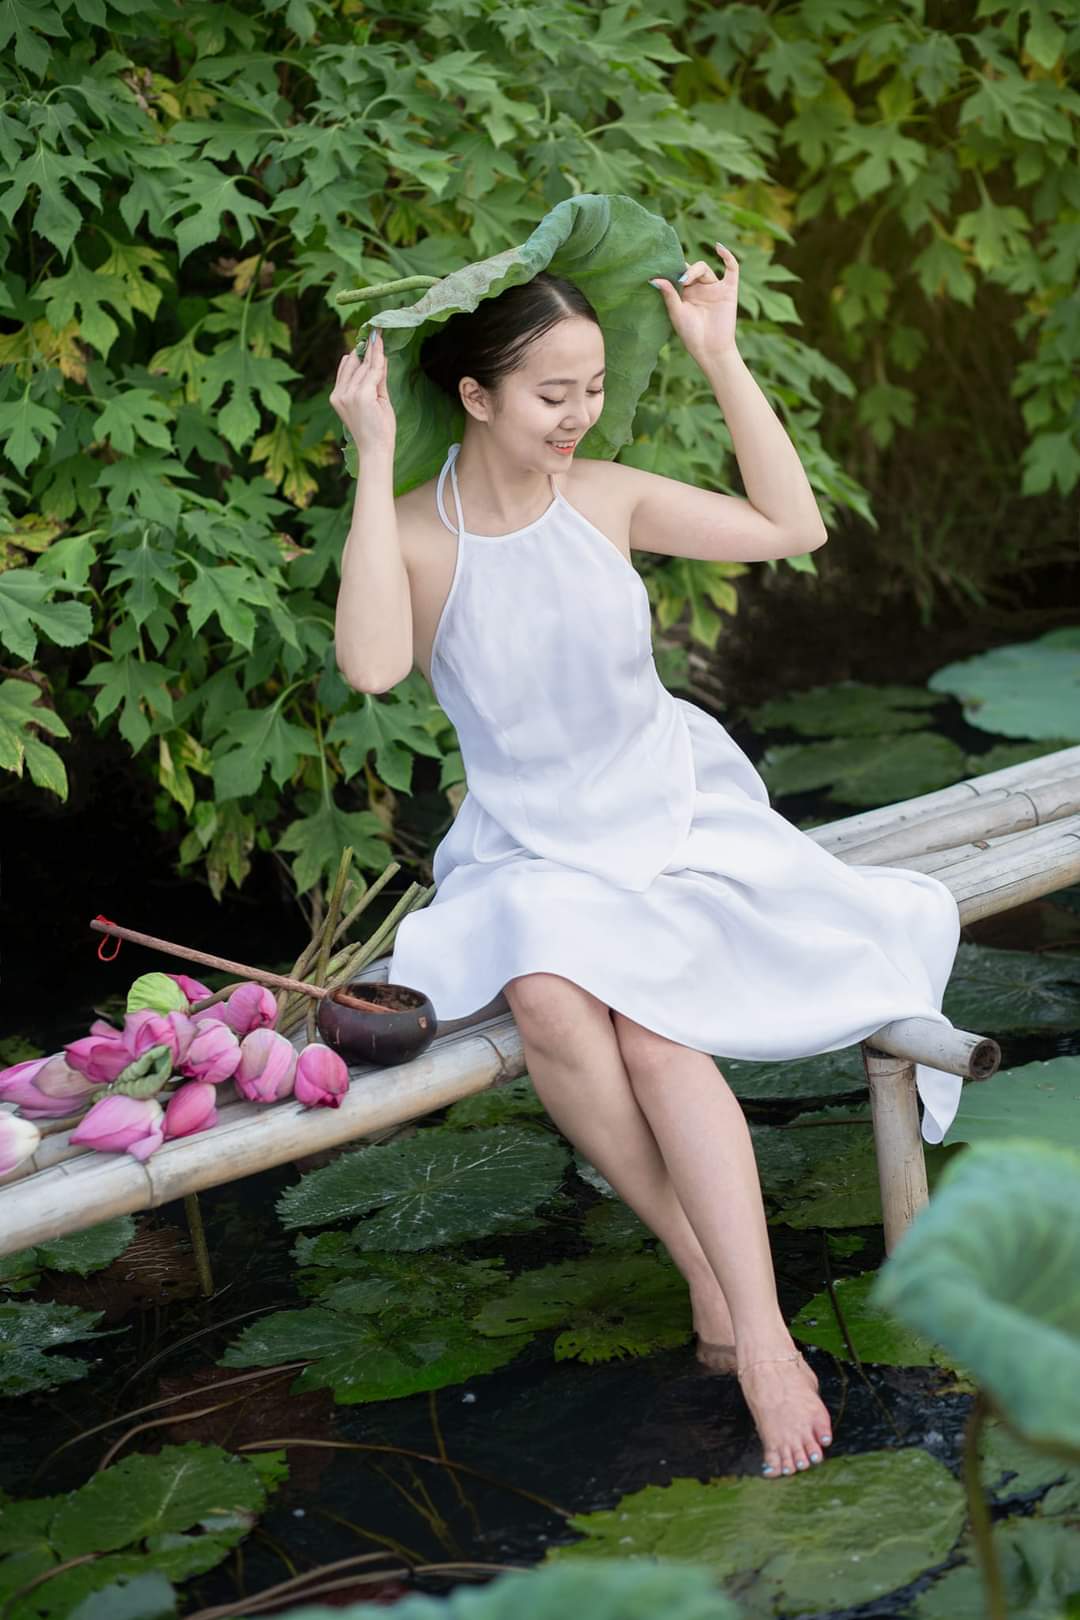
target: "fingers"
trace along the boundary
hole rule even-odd
[[[713,282],[719,279],[710,265],[702,260],[690,264],[678,279],[679,285],[685,288],[698,281]],[[715,243],[716,248],[722,259],[725,272],[725,279],[737,277],[738,272],[738,264],[733,254],[720,243]]]

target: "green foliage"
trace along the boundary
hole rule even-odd
[[[41,692],[31,680],[9,678],[0,682],[0,768],[6,769],[21,777],[25,768],[35,785],[49,789],[61,799],[66,799],[68,788],[66,768],[58,753],[40,739],[39,732],[43,731],[54,737],[70,737],[69,729],[55,711],[40,702]]]
[[[768,1175],[768,1159],[764,1159],[762,1175],[765,1191],[779,1191],[781,1202],[771,1219],[801,1229],[813,1227],[841,1228],[882,1223],[878,1167],[868,1108],[825,1108],[811,1114],[801,1114],[776,1135],[812,1137],[802,1148],[803,1168],[795,1161],[789,1174],[781,1178]],[[953,1144],[924,1148],[928,1182],[932,1189],[949,1161],[965,1149]],[[845,1123],[854,1116],[862,1115],[863,1123]],[[755,1132],[755,1152],[763,1153]]]
[[[1026,12],[883,25],[874,0],[770,10],[675,0],[657,16],[621,1],[517,14],[468,3],[258,6],[241,3],[213,15],[128,8],[9,6],[0,25],[6,161],[0,187],[5,332],[0,335],[0,640],[16,670],[36,659],[56,709],[4,687],[0,704],[0,766],[62,794],[55,741],[115,729],[157,791],[157,814],[183,865],[204,868],[214,893],[243,882],[256,848],[287,855],[299,890],[318,884],[350,841],[363,871],[382,871],[395,841],[396,794],[410,792],[415,756],[443,761],[441,792],[460,781],[453,729],[417,673],[384,698],[349,693],[332,666],[333,599],[352,491],[329,387],[359,322],[345,329],[336,294],[399,277],[448,278],[518,249],[546,230],[554,249],[568,215],[585,231],[588,195],[624,195],[643,210],[658,244],[711,260],[719,236],[741,260],[741,350],[791,432],[829,525],[846,512],[874,523],[864,479],[874,481],[902,514],[873,559],[883,577],[901,569],[928,598],[958,581],[968,600],[1025,560],[1053,559],[1063,544],[1052,521],[987,523],[987,508],[1063,509],[1080,476],[1073,424],[1078,396],[1076,93],[1070,86],[1080,45],[1063,0]],[[626,253],[627,327],[613,338],[611,443],[627,462],[708,487],[739,490],[729,437],[701,370],[671,338],[631,424],[628,405],[665,330],[638,233]],[[643,568],[661,630],[686,615],[691,637],[711,646],[736,602],[741,565],[655,558]],[[360,307],[397,338],[414,318],[415,287]]]
[[[947,1557],[964,1519],[963,1491],[944,1466],[917,1447],[838,1458],[782,1483],[755,1478],[677,1479],[667,1486],[649,1486],[621,1498],[613,1508],[574,1516],[570,1522],[586,1539],[550,1550],[549,1561],[571,1563],[582,1559],[637,1558],[644,1569],[652,1559],[693,1559],[708,1566],[737,1600],[745,1617],[814,1613],[847,1608],[881,1598]]]
[[[755,1062],[723,1058],[716,1059],[735,1096],[743,1100],[788,1098],[806,1100],[836,1096],[866,1089],[866,1078],[859,1045],[803,1059],[784,1062]]]
[[[938,700],[922,688],[894,685],[878,686],[855,682],[843,682],[828,686],[821,686],[768,701],[747,713],[747,719],[757,729],[790,728],[802,734],[827,737],[875,735],[923,729],[931,723],[930,711]]]
[[[834,1284],[836,1310],[827,1289],[813,1296],[791,1321],[792,1335],[802,1342],[825,1349],[840,1359],[851,1361],[851,1354],[836,1314],[838,1308],[859,1361],[897,1366],[952,1366],[945,1352],[928,1341],[907,1331],[885,1311],[869,1302],[868,1296],[877,1276],[876,1270],[855,1276],[837,1278]]]
[[[990,1080],[966,1087],[958,1116],[950,1130],[950,1140],[971,1142],[1004,1140],[1019,1137],[1080,1146],[1080,1056],[1068,1055],[1044,1061],[1035,1061],[1009,1070],[1000,1070]]]
[[[461,1100],[450,1107],[446,1115],[447,1125],[457,1128],[498,1125],[514,1120],[546,1117],[545,1110],[528,1075],[524,1075]]]
[[[110,1606],[109,1617],[126,1612],[145,1620],[170,1610],[161,1603],[169,1595],[164,1585],[214,1568],[253,1527],[271,1491],[286,1474],[282,1453],[266,1453],[255,1462],[231,1455],[215,1446],[166,1446],[156,1455],[135,1455],[119,1461],[70,1494],[7,1504],[0,1523],[0,1602],[7,1598],[6,1620],[66,1620],[88,1597],[154,1574],[160,1579],[140,1588],[155,1606],[142,1610]],[[39,1582],[23,1596],[13,1595],[30,1582]]]
[[[1080,1461],[1080,1151],[1017,1137],[1003,1142],[981,1142],[962,1151],[879,1274],[870,1302],[895,1314],[904,1325],[940,1345],[967,1367],[1016,1434],[1036,1448]]]
[[[117,1217],[60,1238],[55,1239],[0,1257],[0,1286],[35,1287],[39,1272],[46,1269],[86,1276],[109,1265],[125,1251],[135,1237],[135,1221],[131,1215]]]
[[[667,1563],[656,1567],[614,1562],[602,1567],[553,1567],[506,1573],[480,1588],[459,1587],[445,1599],[413,1594],[395,1603],[395,1620],[566,1620],[570,1616],[587,1616],[589,1620],[715,1620],[739,1620],[739,1608],[718,1592],[708,1572],[688,1564]],[[283,1620],[368,1620],[369,1604],[344,1609],[309,1606],[287,1612]]]
[[[1010,1620],[1072,1620],[1080,1597],[1080,1543],[1075,1526],[1035,1519],[1010,1519],[994,1528],[992,1535],[1002,1579],[1003,1597]],[[912,1620],[984,1620],[988,1612],[985,1586],[979,1569],[970,1561],[948,1571],[917,1597],[911,1612]],[[969,1560],[975,1556],[972,1545],[964,1544]]]
[[[987,652],[939,669],[929,679],[931,689],[956,696],[964,705],[964,719],[978,728],[1011,737],[1080,740],[1080,629],[1064,627],[1027,643],[996,647]]]
[[[943,1012],[958,1028],[983,1029],[993,1035],[1023,1031],[1073,1031],[1080,1023],[1080,956],[1057,951],[1044,954],[983,947],[961,942],[943,1002]]]
[[[0,1302],[0,1396],[17,1396],[33,1391],[50,1389],[82,1377],[90,1370],[89,1363],[69,1356],[50,1354],[57,1346],[104,1336],[92,1332],[102,1313],[59,1304]]]
[[[957,745],[945,737],[926,732],[883,733],[871,740],[864,736],[838,737],[827,741],[769,746],[757,766],[773,798],[827,788],[826,800],[844,806],[874,807],[937,790],[964,778],[967,758]]]

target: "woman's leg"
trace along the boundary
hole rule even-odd
[[[713,1350],[699,1349],[699,1358],[716,1371],[734,1371],[734,1328],[717,1279],[682,1208],[652,1132],[635,1099],[607,1006],[580,986],[557,975],[536,972],[510,981],[504,991],[522,1038],[529,1074],[547,1111],[561,1131],[572,1141],[661,1240],[690,1286],[695,1326],[701,1341]]]
[[[722,1287],[734,1321],[739,1366],[766,1360],[741,1375],[742,1389],[761,1435],[767,1466],[785,1473],[817,1461],[830,1440],[830,1419],[804,1361],[775,1361],[796,1350],[777,1301],[770,1243],[751,1138],[742,1109],[710,1056],[668,1040],[616,1011],[612,1020],[634,1093],[656,1139],[683,1208]]]

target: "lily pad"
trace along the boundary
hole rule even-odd
[[[968,755],[968,776],[976,776],[1026,763],[1073,746],[1073,739],[1057,738],[1023,743],[999,743],[980,753]]]
[[[487,1301],[472,1323],[479,1332],[497,1337],[561,1328],[554,1345],[555,1360],[576,1358],[590,1364],[627,1356],[640,1356],[681,1345],[691,1338],[692,1320],[687,1284],[669,1260],[644,1254],[597,1256],[556,1264],[520,1274],[506,1293]]]
[[[592,1248],[638,1252],[653,1240],[653,1234],[628,1205],[617,1199],[608,1199],[588,1209],[584,1222],[585,1235]]]
[[[1031,1445],[1054,1454],[1080,1459],[1080,1152],[1047,1143],[1016,1139],[968,1146],[946,1170],[928,1206],[921,1211],[881,1270],[871,1300],[963,1362],[1011,1427]]]
[[[943,1012],[959,1028],[977,1030],[993,1035],[1031,1031],[1070,1031],[1080,1028],[1080,955],[1061,952],[1038,953],[985,947],[963,941],[959,946],[942,1005]]]
[[[462,1260],[451,1255],[406,1253],[375,1254],[355,1248],[352,1234],[326,1233],[298,1239],[293,1252],[301,1267],[304,1292],[319,1299],[329,1295],[340,1301],[344,1284],[357,1286],[347,1308],[375,1311],[408,1308],[419,1311],[446,1311],[464,1301],[470,1310],[479,1291],[506,1284],[507,1274],[501,1259]],[[366,1297],[368,1303],[359,1306],[360,1297]]]
[[[782,1207],[770,1218],[799,1229],[818,1227],[839,1228],[882,1223],[878,1164],[868,1109],[831,1108],[800,1115],[786,1127],[789,1131],[801,1129],[813,1140],[809,1147],[809,1167],[805,1175],[787,1191]],[[943,1169],[952,1157],[967,1150],[952,1144],[924,1148],[928,1185],[931,1191]],[[865,1124],[847,1124],[839,1122],[857,1112],[864,1113]],[[836,1116],[836,1124],[820,1124]]]
[[[1006,1611],[1011,1620],[1068,1620],[1080,1611],[1080,1539],[1074,1526],[1037,1519],[1008,1520],[992,1531],[1002,1576]],[[916,1599],[911,1612],[913,1620],[985,1620],[989,1612],[985,1588],[980,1571],[971,1561],[947,1572]]]
[[[532,1226],[531,1212],[557,1192],[568,1164],[568,1151],[557,1137],[518,1125],[458,1131],[445,1126],[426,1129],[404,1141],[357,1150],[308,1175],[282,1195],[277,1208],[286,1227],[323,1225],[370,1210],[380,1210],[354,1231],[353,1241],[358,1248],[377,1250],[422,1249]]]
[[[854,1046],[801,1059],[782,1062],[757,1062],[720,1058],[717,1062],[735,1095],[742,1100],[765,1100],[817,1099],[868,1090],[860,1046]]]
[[[34,1279],[44,1269],[74,1273],[85,1276],[106,1266],[121,1255],[135,1237],[135,1223],[133,1217],[125,1215],[106,1221],[72,1234],[0,1257],[0,1284],[15,1280],[25,1283]]]
[[[708,1572],[691,1565],[644,1566],[640,1563],[613,1561],[597,1567],[552,1567],[508,1572],[480,1588],[457,1587],[445,1600],[414,1594],[394,1603],[395,1620],[568,1620],[568,1616],[589,1620],[739,1620],[739,1608],[718,1592]],[[346,1610],[313,1607],[290,1610],[284,1620],[360,1620],[364,1607]]]
[[[513,1120],[526,1119],[546,1119],[546,1112],[530,1078],[525,1075],[464,1099],[452,1105],[446,1114],[446,1125],[456,1128],[501,1125]]]
[[[997,1420],[988,1420],[982,1426],[980,1432],[980,1473],[982,1484],[998,1504],[1017,1498],[1029,1498],[1035,1493],[1070,1485],[1074,1491],[1080,1491],[1080,1471],[1070,1469],[1059,1459],[1053,1458],[1026,1445],[1005,1425]]]
[[[961,1107],[949,1133],[954,1141],[974,1142],[1022,1137],[1080,1146],[1080,1056],[1070,1055],[999,1071],[990,1080],[964,1087]]]
[[[951,693],[963,703],[965,719],[975,727],[1009,737],[1080,740],[1080,627],[1062,627],[1028,642],[1003,646],[945,666],[930,677],[928,684],[932,691]]]
[[[870,1303],[868,1296],[877,1276],[877,1271],[869,1271],[856,1276],[837,1278],[834,1284],[837,1306],[842,1314],[855,1349],[861,1362],[897,1366],[954,1366],[944,1352],[930,1341],[908,1331],[883,1309]],[[851,1360],[846,1340],[841,1332],[829,1293],[825,1290],[815,1295],[790,1323],[793,1336],[803,1342],[823,1348],[842,1360]]]
[[[827,788],[826,800],[845,806],[874,807],[927,793],[963,779],[967,760],[962,750],[948,739],[927,731],[872,737],[843,737],[821,742],[772,746],[756,766],[773,798]]]
[[[672,328],[663,301],[649,284],[649,277],[678,278],[686,261],[676,232],[658,215],[626,195],[583,193],[559,201],[543,218],[525,241],[446,275],[408,307],[382,309],[369,322],[383,332],[388,364],[388,390],[399,422],[393,479],[396,496],[437,475],[451,440],[461,438],[465,412],[419,370],[418,360],[423,341],[455,313],[475,311],[482,300],[527,282],[542,270],[570,279],[589,298],[603,329],[606,369],[604,412],[582,441],[578,454],[611,460],[630,439],[635,410]],[[366,319],[370,302],[353,306]]]
[[[585,1540],[551,1549],[547,1560],[560,1563],[585,1558],[692,1559],[709,1567],[738,1601],[744,1616],[800,1615],[850,1607],[884,1597],[948,1556],[965,1517],[963,1490],[944,1465],[919,1448],[831,1458],[828,1464],[778,1484],[761,1479],[676,1480],[669,1486],[650,1486],[622,1498],[614,1508],[571,1517],[569,1525],[585,1533]]]
[[[926,728],[931,722],[930,711],[942,700],[920,687],[897,685],[873,685],[850,681],[827,686],[819,686],[770,700],[749,711],[747,718],[755,730],[789,728],[806,735],[825,737],[868,735],[872,736]]]
[[[51,1388],[83,1377],[90,1370],[87,1362],[67,1356],[51,1354],[59,1345],[107,1336],[92,1331],[103,1313],[55,1303],[0,1303],[0,1396],[14,1396]]]

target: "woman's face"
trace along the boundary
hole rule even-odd
[[[502,380],[496,402],[485,396],[489,403],[488,425],[502,452],[519,464],[549,473],[570,466],[574,451],[554,448],[557,442],[576,446],[600,416],[604,401],[604,343],[600,326],[581,316],[571,316],[559,322],[527,347],[522,365]]]

